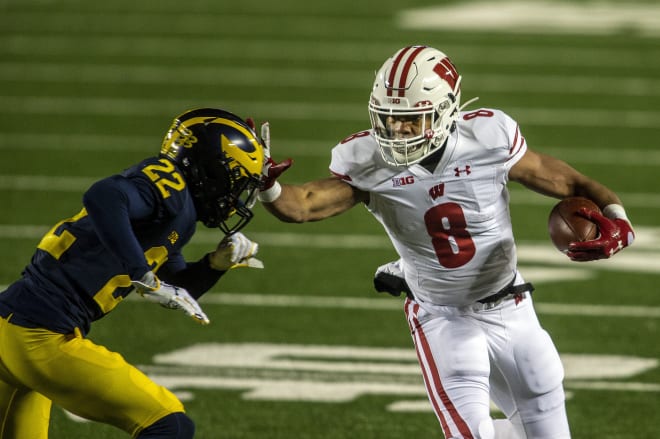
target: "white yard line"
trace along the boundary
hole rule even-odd
[[[349,89],[359,90],[364,88],[364,77],[369,75],[368,69],[322,69],[323,81],[318,81],[319,69],[313,67],[305,68],[270,68],[262,66],[197,66],[191,76],[189,66],[180,67],[172,66],[165,69],[157,65],[139,65],[109,64],[97,65],[74,63],[30,62],[6,62],[0,62],[0,81],[29,81],[53,83],[140,84],[176,84],[219,85],[226,84],[234,86],[243,85],[275,86],[279,87]],[[642,77],[600,76],[521,74],[472,73],[464,83],[464,87],[473,93],[486,92],[502,93],[513,92],[596,95],[601,96],[660,96],[660,81],[655,78]]]
[[[658,263],[660,250],[660,230],[656,228],[639,227],[637,231],[636,245],[618,255],[614,259],[587,264],[575,264],[546,244],[524,242],[517,245],[522,274],[535,283],[562,282],[588,278],[595,275],[597,270],[617,271],[656,274],[660,272]],[[333,308],[384,310],[401,310],[401,301],[385,295],[376,295],[369,297],[322,297],[311,295],[281,294],[269,294],[227,292],[206,294],[202,300],[207,303],[246,306]],[[346,235],[279,233],[263,233],[255,232],[250,235],[263,246],[282,247],[300,247],[324,249],[388,249],[392,246],[385,237],[377,235]],[[546,303],[540,302],[535,304],[540,314],[660,318],[660,307],[621,305]],[[38,225],[6,225],[0,225],[0,240],[25,239],[37,240],[48,230],[48,226]],[[192,241],[197,244],[217,243],[219,232],[201,230]]]
[[[278,307],[293,308],[357,309],[372,310],[384,310],[401,311],[403,307],[402,300],[387,296],[372,298],[301,296],[297,295],[274,295],[243,293],[212,293],[202,297],[201,303],[240,306]],[[618,305],[601,305],[579,304],[551,303],[535,302],[535,308],[539,314],[575,316],[606,317],[647,318],[660,318],[660,307],[649,307]]]
[[[211,291],[202,297],[200,303],[207,305],[240,306],[249,307],[298,308],[334,309],[346,309],[376,311],[403,311],[402,299],[389,296],[385,294],[372,298],[301,295],[216,292]],[[616,305],[602,305],[555,303],[534,302],[535,308],[539,314],[552,315],[598,317],[649,318],[660,318],[660,307]],[[136,301],[144,300],[134,295],[130,295],[127,300]],[[0,285],[0,291],[6,290],[7,285]]]
[[[109,152],[126,151],[143,152],[148,155],[157,150],[160,140],[152,136],[140,135],[125,135],[63,134],[54,133],[3,133],[0,137],[0,150],[15,150],[17,144],[23,150],[94,151],[105,151]],[[644,145],[628,146],[624,149],[618,148],[603,148],[567,147],[531,145],[531,147],[541,152],[547,153],[572,163],[599,164],[615,166],[660,166],[660,151],[655,146],[641,147]],[[338,142],[336,138],[325,139],[277,138],[277,150],[279,155],[291,154],[295,157],[318,157],[330,159],[330,150]]]
[[[656,4],[627,2],[624,9],[618,3],[602,1],[588,4],[538,0],[533,2],[514,0],[496,2],[486,1],[475,1],[411,9],[399,14],[399,25],[405,28],[418,30],[465,31],[477,31],[534,34],[540,33],[555,34],[581,34],[611,35],[621,33],[624,29],[639,35],[655,37],[660,36],[660,6]]]
[[[67,114],[108,115],[119,116],[170,115],[192,104],[187,99],[155,98],[148,99],[103,97],[8,96],[0,96],[1,101],[0,113],[23,114],[63,115]],[[553,108],[511,107],[506,111],[523,125],[552,126],[646,128],[660,128],[660,111],[574,108]],[[328,121],[347,121],[366,120],[365,105],[348,103],[279,101],[268,101],[224,101],[223,105],[239,113],[244,112],[250,113],[255,108],[259,108],[263,118],[273,120]],[[217,105],[217,101],[203,101],[196,101],[197,106],[210,106]]]
[[[91,186],[98,178],[86,177],[64,176],[26,175],[16,175],[0,174],[0,191],[38,191],[61,192],[82,192]],[[660,193],[630,193],[620,192],[619,194],[625,202],[626,206],[632,208],[660,208]],[[526,190],[513,188],[511,192],[511,203],[515,205],[542,205],[551,206],[555,200]]]
[[[153,36],[142,34],[128,36],[120,33],[89,34],[84,40],[74,36],[56,33],[44,34],[42,29],[40,34],[16,33],[3,36],[3,51],[12,54],[75,56],[93,50],[96,55],[109,59],[114,56],[138,58],[141,63],[145,56],[171,58],[174,53],[178,59],[203,59],[215,56],[216,52],[222,52],[223,56],[246,60],[270,60],[280,61],[284,58],[294,61],[315,62],[319,61],[362,62],[378,67],[393,50],[392,43],[360,40],[346,40],[336,41],[313,39],[278,39],[275,45],[273,40],[251,35],[236,38],[219,35],[213,38],[181,38],[177,36]],[[466,64],[516,65],[533,66],[543,65],[585,67],[609,66],[614,58],[619,64],[633,67],[655,62],[626,47],[600,47],[595,43],[582,47],[539,42],[531,45],[516,45],[509,40],[491,40],[487,46],[478,43],[447,41],[443,48],[459,65]],[[443,26],[447,22],[440,20]]]

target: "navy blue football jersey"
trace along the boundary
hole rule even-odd
[[[77,214],[56,224],[41,240],[31,262],[25,269],[21,278],[0,295],[0,315],[13,314],[12,321],[23,326],[46,328],[59,333],[70,333],[76,327],[86,334],[92,322],[106,315],[132,290],[131,279],[139,279],[147,270],[176,272],[187,266],[180,250],[194,234],[197,217],[191,195],[182,176],[173,163],[163,158],[150,158],[121,173],[98,181],[83,196],[84,208]]]

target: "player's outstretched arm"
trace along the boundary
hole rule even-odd
[[[360,202],[368,202],[368,194],[351,186],[338,178],[330,177],[325,179],[317,180],[298,185],[282,185],[279,197],[270,202],[262,201],[265,209],[284,222],[300,223],[304,222],[317,221],[343,213]]]
[[[359,190],[337,177],[330,177],[313,181],[298,185],[281,184],[276,180],[294,163],[290,158],[278,163],[269,157],[263,171],[262,187],[258,198],[267,210],[282,221],[297,223],[317,221],[340,214],[351,208],[360,202],[368,202],[368,193]]]

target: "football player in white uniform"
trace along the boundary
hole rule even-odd
[[[462,112],[459,74],[449,58],[439,50],[424,46],[410,46],[399,50],[378,70],[368,106],[372,128],[345,138],[332,150],[331,177],[298,185],[279,184],[276,180],[292,163],[290,158],[279,163],[269,159],[265,169],[264,185],[259,197],[266,208],[282,221],[300,223],[335,216],[362,202],[383,226],[401,259],[382,266],[376,271],[375,288],[395,294],[406,293],[405,310],[429,398],[446,438],[507,438],[562,439],[571,437],[564,404],[563,367],[551,338],[538,322],[531,298],[532,287],[519,271],[509,209],[508,180],[516,181],[533,190],[552,197],[584,196],[596,202],[604,214],[583,210],[582,215],[599,225],[601,232],[596,240],[572,244],[567,254],[571,259],[582,261],[606,258],[633,242],[634,234],[619,197],[611,190],[559,160],[529,149],[517,123],[500,110],[485,108]],[[492,399],[508,419],[492,421],[489,406]],[[269,137],[267,125],[262,128],[262,137]]]

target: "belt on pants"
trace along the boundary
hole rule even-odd
[[[495,293],[477,301],[478,303],[485,304],[491,304],[502,300],[511,296],[521,295],[526,292],[532,293],[534,290],[534,286],[529,282],[517,285],[513,285],[515,277],[510,283],[499,291]]]

